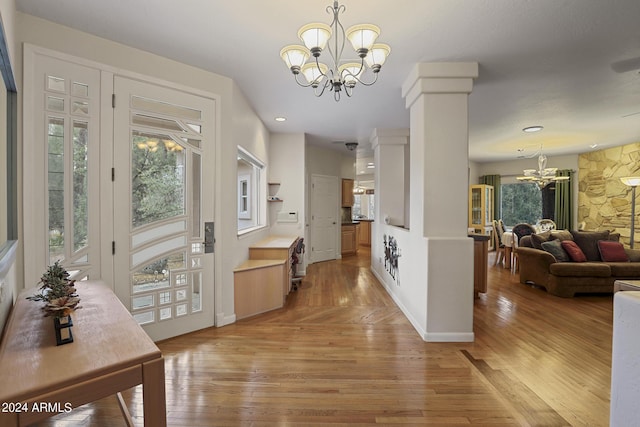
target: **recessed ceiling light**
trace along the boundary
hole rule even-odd
[[[286,121],[286,118],[284,117],[275,117],[275,121],[279,122],[283,122]]]
[[[543,128],[543,126],[537,125],[533,126],[531,126],[523,128],[522,130],[529,133],[541,131]]]
[[[591,149],[596,149],[594,148],[598,147],[598,144],[596,143],[592,144],[590,146]]]

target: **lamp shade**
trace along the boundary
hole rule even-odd
[[[287,65],[288,68],[292,69],[296,67],[301,68],[309,57],[310,53],[306,47],[299,45],[290,45],[283,48],[280,53],[281,57]]]
[[[315,49],[323,50],[332,34],[331,26],[323,23],[313,23],[302,26],[298,32],[298,36],[303,42],[307,48],[313,51]]]
[[[621,177],[620,179],[625,185],[633,187],[640,185],[640,176],[628,176],[626,177]]]
[[[327,65],[320,63],[310,62],[303,66],[301,71],[310,85],[314,86],[318,86],[325,76],[326,76],[328,69]]]
[[[365,59],[366,62],[369,67],[373,67],[375,65],[382,66],[385,62],[387,57],[390,53],[390,47],[385,44],[374,44],[369,51]]]
[[[371,49],[380,33],[379,27],[371,24],[360,24],[350,27],[346,32],[346,36],[353,46],[354,50],[358,51],[361,49]]]

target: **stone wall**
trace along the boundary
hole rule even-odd
[[[626,176],[640,176],[640,143],[636,143],[582,154],[579,157],[578,218],[578,223],[584,222],[584,230],[610,230],[620,233],[622,243],[629,244],[631,218],[631,188],[622,183],[619,178]],[[640,223],[636,219],[634,241],[640,241]],[[640,212],[638,205],[640,198],[640,189],[637,189],[636,206],[636,218]]]

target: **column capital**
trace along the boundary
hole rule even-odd
[[[413,103],[423,94],[428,93],[440,94],[445,93],[471,93],[473,86],[473,79],[478,77],[478,62],[442,62],[440,63],[419,63],[413,68],[402,87],[402,95],[406,101],[406,107],[410,108]]]
[[[410,132],[410,129],[381,129],[375,128],[372,132],[370,139],[371,147],[375,150],[377,146],[382,145],[404,145],[408,144]]]

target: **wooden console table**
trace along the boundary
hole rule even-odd
[[[235,313],[238,320],[282,307],[284,302],[282,293],[288,279],[286,259],[268,260],[250,260],[246,261],[234,270],[234,301]]]
[[[74,343],[56,346],[53,319],[43,316],[42,303],[29,301],[24,298],[37,292],[35,288],[23,291],[18,297],[6,325],[0,349],[0,426],[24,426],[50,417],[87,403],[115,394],[139,384],[143,384],[144,426],[166,426],[166,413],[164,360],[158,348],[121,303],[111,289],[100,282],[83,281],[75,284],[83,307],[72,313]]]
[[[288,273],[283,290],[283,299],[290,291],[293,277],[292,258],[298,238],[298,236],[270,236],[249,247],[249,260],[286,260],[288,263]]]

